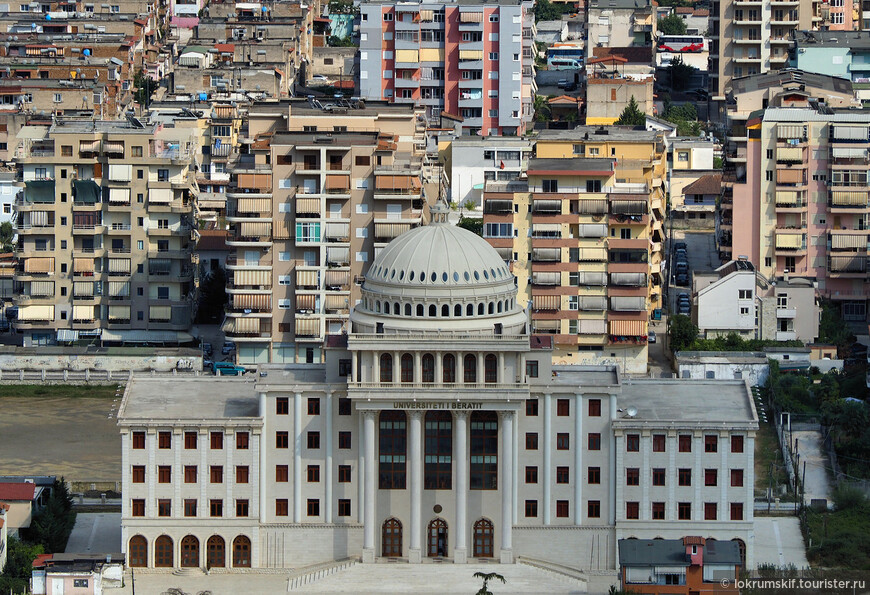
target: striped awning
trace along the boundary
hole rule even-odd
[[[94,259],[90,258],[74,258],[73,269],[75,273],[93,273],[95,269],[95,263]]]
[[[417,50],[405,49],[395,51],[395,61],[401,63],[415,63],[419,62],[419,51]]]
[[[318,271],[314,270],[296,270],[296,286],[298,287],[302,286],[307,287],[315,287],[319,286]]]
[[[127,305],[110,305],[108,309],[108,320],[129,320],[131,308]]]
[[[533,294],[532,301],[534,311],[535,310],[559,310],[561,305],[561,296],[557,295],[537,295]]]
[[[557,223],[535,223],[532,227],[533,234],[544,233],[557,233],[561,232],[561,224]]]
[[[381,190],[399,190],[420,189],[422,185],[419,177],[411,174],[405,175],[389,175],[376,175],[376,189]]]
[[[867,257],[864,255],[854,255],[844,256],[836,255],[831,257],[831,270],[839,272],[863,272],[867,270]]]
[[[348,310],[349,308],[348,302],[350,297],[343,295],[329,294],[325,296],[325,301],[324,306],[326,310]]]
[[[578,322],[578,334],[584,335],[597,334],[605,334],[607,330],[607,324],[605,319],[580,319]]]
[[[483,50],[464,50],[460,49],[459,54],[459,60],[483,60]]]
[[[804,169],[778,169],[776,173],[776,179],[777,183],[794,184],[802,184],[804,181]]]
[[[273,232],[273,239],[278,240],[287,240],[293,238],[293,229],[291,221],[287,219],[277,219],[274,221]]]
[[[74,282],[73,287],[73,295],[79,297],[92,297],[94,294],[94,282],[90,281],[86,282]]]
[[[54,273],[54,258],[46,257],[33,257],[25,259],[24,269],[26,273]]]
[[[607,213],[607,201],[604,199],[580,199],[577,204],[578,206],[578,214],[587,214],[598,215]]]
[[[171,306],[157,305],[152,305],[149,309],[149,320],[154,321],[169,321],[171,318]]]
[[[299,310],[305,310],[316,311],[316,304],[317,296],[313,294],[298,294],[295,296],[296,302],[296,308]]]
[[[271,295],[267,294],[233,294],[233,305],[234,309],[253,310],[271,310]]]
[[[45,227],[49,225],[49,212],[45,211],[34,211],[30,213],[30,224],[34,227]]]
[[[395,238],[405,232],[410,230],[411,226],[410,223],[375,223],[375,237],[380,238]]]
[[[561,249],[557,248],[533,248],[532,255],[534,261],[551,262],[559,262],[561,259]]]
[[[130,283],[127,281],[109,281],[109,293],[110,297],[130,297]]]
[[[350,177],[347,175],[327,175],[326,177],[324,186],[325,190],[350,190]]]
[[[617,285],[641,287],[647,285],[646,276],[644,273],[611,273],[610,278],[612,284]]]
[[[419,13],[421,21],[426,22],[430,22],[434,20],[434,10],[426,9],[420,9]]]
[[[584,285],[603,286],[607,285],[607,278],[606,273],[602,272],[582,271],[578,273],[578,285]]]
[[[295,321],[295,334],[298,336],[310,336],[315,337],[320,335],[320,320],[316,318],[297,318]]]
[[[130,188],[109,188],[109,203],[130,203]]]
[[[513,253],[511,247],[498,247],[494,249],[503,260],[507,261],[511,261],[513,258]]]
[[[561,326],[561,320],[541,320],[533,319],[532,322],[534,332],[559,333]]]
[[[272,182],[270,174],[237,174],[237,187],[241,188],[257,190],[268,192],[270,191]]]
[[[832,234],[831,238],[832,248],[835,249],[861,249],[863,250],[867,248],[868,240],[867,233],[863,234]]]
[[[110,154],[124,154],[124,142],[120,141],[107,141],[109,140],[103,142],[103,152]]]
[[[532,283],[536,285],[560,285],[561,279],[561,274],[558,272],[532,272]]]
[[[173,190],[166,188],[153,188],[148,190],[148,201],[152,204],[169,204],[173,199]]]
[[[646,299],[642,296],[634,296],[630,297],[610,297],[610,309],[614,311],[641,311],[646,309]]]
[[[544,199],[539,199],[535,198],[533,202],[533,209],[535,212],[552,213],[560,213],[562,208],[562,201],[558,200]],[[513,201],[503,201],[511,205]]]
[[[864,142],[868,141],[870,129],[866,126],[833,125],[833,138],[836,140],[850,140]]]
[[[245,221],[239,223],[239,237],[262,237],[271,235],[271,224],[268,222],[253,222]]]
[[[831,196],[831,201],[833,205],[842,206],[864,206],[868,204],[868,193],[865,191],[832,191]]]
[[[345,286],[350,284],[350,271],[346,270],[327,270],[324,274],[324,286]]]
[[[344,239],[349,237],[349,223],[326,222],[325,227],[325,237],[328,239]]]
[[[53,321],[55,317],[54,310],[54,305],[29,305],[25,306],[19,307],[17,316],[18,320],[27,321]]]
[[[776,237],[775,244],[776,248],[781,248],[798,249],[802,247],[803,243],[803,234],[777,234]]]
[[[271,199],[267,198],[239,198],[237,201],[237,212],[242,213],[264,213],[271,212]]]
[[[606,248],[593,248],[578,248],[579,260],[580,262],[589,261],[607,261],[607,252]]]
[[[805,139],[805,125],[783,124],[777,124],[777,135],[778,139],[788,140],[789,139]]]
[[[833,158],[852,159],[868,159],[868,150],[865,148],[851,148],[833,147],[831,154]]]
[[[643,215],[648,213],[648,202],[641,200],[612,200],[611,205],[612,213],[624,215]]]
[[[585,295],[578,298],[578,305],[580,310],[589,311],[602,311],[606,309],[607,305],[606,296],[600,295]]]
[[[777,161],[786,162],[803,162],[803,149],[798,147],[780,147],[776,149],[776,157]]]
[[[776,191],[775,201],[777,205],[795,205],[798,203],[799,195],[797,191]]]
[[[647,321],[643,320],[609,320],[609,334],[613,336],[618,336],[647,337]]]
[[[74,305],[72,315],[73,313],[73,320],[78,321],[90,321],[94,319],[94,306],[88,305]]]
[[[233,285],[237,287],[243,286],[266,287],[271,286],[271,272],[267,270],[235,270],[233,273]]]
[[[132,164],[109,164],[109,180],[113,181],[128,182],[132,180]]]
[[[607,236],[608,228],[606,224],[580,224],[578,227],[578,237],[583,238],[602,238]]]
[[[131,263],[130,259],[110,258],[108,264],[110,273],[114,273],[129,274],[131,270]]]
[[[168,275],[171,273],[172,263],[171,259],[157,258],[153,258],[148,261],[149,269],[149,274],[154,275]]]
[[[301,198],[296,200],[295,212],[298,214],[319,214],[321,202],[320,199],[314,198]]]
[[[483,12],[462,12],[460,15],[460,22],[465,23],[481,23],[483,19]]]
[[[90,152],[94,153],[99,151],[100,144],[100,140],[95,140],[91,141],[80,141],[79,152]]]
[[[30,284],[30,296],[35,297],[49,297],[54,295],[54,282],[50,281],[32,281]]]
[[[327,246],[326,259],[328,264],[346,265],[350,263],[349,256],[349,248],[342,246]]]

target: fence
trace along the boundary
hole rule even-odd
[[[50,384],[54,383],[77,384],[102,384],[125,383],[133,376],[134,371],[116,371],[97,369],[87,369],[82,371],[64,370],[48,370],[43,368],[36,370],[4,370],[0,369],[0,384]],[[147,376],[169,378],[178,376],[185,377],[192,377],[204,375],[201,371],[189,369],[174,369],[170,371],[135,372],[139,376]]]

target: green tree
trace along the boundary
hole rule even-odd
[[[534,101],[534,119],[538,122],[548,122],[551,118],[551,110],[547,101],[553,96],[536,95]]]
[[[675,13],[672,13],[666,17],[662,18],[657,21],[657,26],[658,32],[662,35],[685,35],[687,32],[687,28],[686,24],[680,16]]]
[[[38,555],[44,553],[42,545],[35,545],[24,542],[15,537],[9,537],[7,544],[7,557],[6,564],[0,577],[0,593],[22,593],[27,592],[32,570],[32,563]]]
[[[482,586],[475,595],[493,595],[491,591],[488,590],[488,582],[492,580],[500,580],[504,584],[506,584],[506,579],[501,575],[497,573],[491,573],[475,572],[473,576],[474,578],[478,578],[483,580]]]
[[[134,89],[134,100],[142,106],[147,108],[151,97],[158,85],[151,77],[144,73],[143,69],[139,69],[135,74],[133,83]]]
[[[456,225],[480,236],[483,236],[483,221],[481,218],[465,217],[461,217]]]
[[[0,245],[4,252],[11,252],[14,248],[13,240],[14,236],[14,229],[12,223],[7,221],[0,224]]]
[[[615,124],[617,125],[634,126],[645,126],[646,122],[646,116],[639,108],[638,104],[633,94],[628,104],[624,109]]]
[[[30,527],[27,531],[26,538],[30,541],[41,545],[47,553],[63,552],[69,537],[75,524],[76,513],[72,511],[72,499],[63,477],[54,483],[51,496],[46,505],[33,519]]]
[[[691,320],[687,315],[672,315],[670,319],[669,338],[669,342],[670,348],[673,353],[687,349],[692,346],[698,335],[699,329]]]
[[[851,330],[842,318],[838,308],[829,302],[822,303],[822,309],[819,330],[819,342],[837,345],[838,349],[845,352],[854,341],[855,338]]]
[[[546,21],[559,20],[563,14],[569,14],[577,10],[574,4],[553,3],[548,0],[536,0],[534,9],[535,22]]]
[[[351,36],[346,37],[342,38],[337,36],[330,35],[327,39],[327,45],[330,47],[356,47],[357,45]]]
[[[689,87],[696,70],[695,68],[683,62],[680,57],[676,57],[671,62],[668,68],[669,79],[671,88],[675,91],[682,91]]]

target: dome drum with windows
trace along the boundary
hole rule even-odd
[[[366,275],[362,288],[362,298],[351,316],[354,333],[447,331],[480,334],[500,333],[509,335],[526,334],[527,315],[517,303],[515,278],[493,247],[475,233],[447,223],[447,206],[440,203],[431,207],[432,223],[404,233],[389,243],[373,262]]]

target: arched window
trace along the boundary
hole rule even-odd
[[[469,488],[475,490],[497,490],[498,462],[498,423],[496,411],[474,411],[470,419],[470,475]]]
[[[488,309],[488,313],[490,314],[494,314],[495,307],[494,306],[494,302],[489,302]]]
[[[424,306],[421,304],[417,304],[416,309],[416,314],[419,318],[424,316]]]
[[[429,307],[429,317],[433,318],[438,316],[437,315],[437,307],[433,304],[432,303]]]
[[[133,567],[147,567],[147,539],[141,535],[136,535],[130,539],[128,550],[128,566]]]
[[[428,537],[427,541],[428,545],[427,552],[429,557],[446,557],[448,554],[448,527],[446,521],[440,518],[435,518],[428,524]]]
[[[484,361],[485,366],[484,371],[484,381],[487,383],[497,383],[497,358],[495,354],[487,354]]]
[[[738,544],[740,557],[742,566],[745,567],[746,563],[746,545],[744,541],[738,538],[731,539]]]
[[[379,448],[378,458],[379,464],[379,489],[406,489],[406,449],[407,445],[406,416],[404,411],[381,411],[379,418],[379,436],[378,440]]]
[[[428,353],[423,355],[422,360],[422,383],[434,383],[435,379],[435,360],[433,355]]]
[[[194,568],[199,567],[199,541],[194,535],[186,535],[181,542],[181,567],[186,568]]]
[[[462,315],[462,307],[459,303],[454,306],[454,317],[461,317]]]
[[[466,315],[470,317],[474,315],[474,308],[473,304],[468,304],[466,307]]]
[[[428,411],[425,416],[424,489],[441,489],[448,490],[452,488],[452,415],[446,411]]]
[[[249,538],[240,534],[233,540],[233,567],[240,568],[251,568],[251,542]]]
[[[478,315],[484,315],[485,313],[485,306],[483,303],[479,303],[478,306]]]
[[[380,357],[379,365],[380,369],[380,382],[385,383],[389,383],[393,382],[393,358],[391,354],[383,353]]]
[[[410,317],[412,313],[412,307],[410,303],[406,303],[404,309],[405,313],[405,317],[406,316]]]
[[[498,313],[502,313],[503,309],[503,305],[502,301],[498,301],[497,304],[497,311]]]
[[[390,314],[391,310],[390,303],[388,302],[384,302],[383,308],[384,310],[384,314]]]
[[[449,353],[444,355],[443,360],[442,382],[446,384],[456,383],[456,359],[454,355]]]
[[[464,383],[477,383],[477,373],[476,369],[477,357],[473,354],[467,354],[464,358]]]
[[[414,359],[412,355],[408,353],[406,353],[401,356],[401,383],[412,383],[414,380]]]
[[[155,540],[155,567],[162,568],[171,568],[174,566],[173,553],[174,542],[168,535],[162,535]]]
[[[492,522],[486,519],[480,519],[474,523],[473,556],[478,558],[485,557],[493,557],[493,548],[494,532]]]
[[[206,560],[207,568],[217,568],[226,566],[225,551],[225,541],[221,536],[213,535],[207,541],[207,558]]]
[[[382,527],[382,551],[383,557],[400,557],[402,554],[402,527],[401,522],[394,518],[390,518],[385,521]]]
[[[376,307],[376,313],[381,313],[381,303],[380,301],[376,301],[375,303]]]
[[[400,303],[396,302],[393,307],[393,314],[395,315],[399,315],[401,314]]]
[[[448,304],[443,304],[441,310],[441,316],[447,319],[450,315],[450,308]]]

